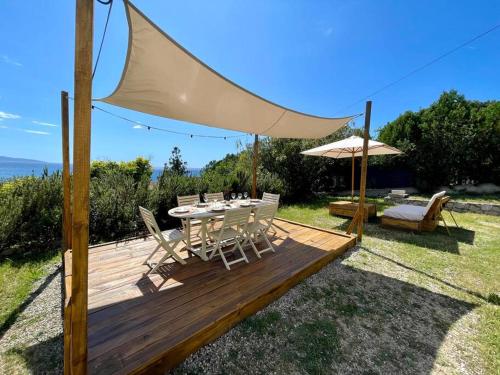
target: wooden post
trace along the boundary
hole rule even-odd
[[[358,213],[359,215],[357,225],[357,238],[359,242],[361,242],[363,233],[364,213],[364,207],[366,188],[367,170],[368,150],[369,134],[371,115],[371,108],[372,104],[371,100],[366,102],[365,116],[364,137],[361,169],[360,186],[358,209]]]
[[[254,199],[258,198],[257,197],[257,174],[258,154],[259,142],[257,133],[255,134],[253,150],[253,166],[252,187],[252,192],[251,197]]]
[[[63,273],[66,278],[66,267],[71,267],[66,262],[66,251],[71,248],[72,221],[71,216],[71,193],[69,151],[69,122],[68,99],[68,93],[65,91],[61,91],[61,119],[62,141],[62,152],[63,170],[62,174],[63,192],[62,238],[62,255]],[[64,321],[64,374],[71,375],[71,342],[70,338],[71,334],[71,316],[70,304],[66,301],[71,291],[67,290],[65,282],[63,285],[65,306],[64,304],[64,312],[65,316]]]
[[[354,183],[355,177],[355,154],[353,151],[352,156],[352,164],[351,183],[351,202],[354,202],[354,187],[355,181]]]
[[[72,278],[71,313],[72,341],[71,346],[72,374],[78,375],[87,373],[87,326],[88,304],[88,251],[89,229],[89,194],[90,160],[91,112],[92,80],[93,21],[93,0],[76,0],[75,56],[74,87],[74,139],[73,162],[73,212],[72,235]]]
[[[64,260],[64,251],[65,251],[71,248],[71,201],[70,165],[69,152],[69,122],[68,99],[68,93],[65,91],[61,91],[61,119],[62,141],[62,152],[63,170],[62,174],[63,190],[63,231],[62,236],[63,240],[62,242],[63,262]]]

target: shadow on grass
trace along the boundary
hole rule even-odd
[[[40,286],[34,291],[19,305],[13,310],[10,313],[5,320],[0,326],[0,340],[6,332],[15,322],[19,316],[34,300],[38,296],[39,296],[52,281],[55,277],[61,274],[61,267],[57,267],[57,269],[47,276]]]
[[[425,288],[371,271],[356,268],[342,261],[353,255],[350,251],[310,280],[301,283],[287,295],[282,303],[272,304],[265,310],[244,320],[238,327],[239,332],[233,335],[225,336],[212,348],[202,352],[190,363],[181,364],[172,374],[192,373],[197,363],[204,363],[215,373],[250,373],[257,367],[263,373],[293,373],[326,374],[340,373],[387,374],[409,373],[430,374],[435,370],[437,356],[451,328],[478,305],[433,292]],[[286,244],[288,248],[300,247],[302,252],[318,255],[325,254],[325,250],[298,242],[290,238]],[[240,348],[219,364],[212,358],[224,356],[225,351]]]
[[[369,221],[364,227],[364,235],[388,241],[393,241],[450,253],[459,254],[459,243],[463,243],[471,245],[474,244],[475,235],[475,231],[470,230],[463,228],[449,227],[450,235],[448,235],[445,227],[441,225],[432,232],[427,232],[415,233],[410,231],[394,228],[385,228],[380,226],[378,218]],[[348,219],[333,228],[345,232],[352,220]]]
[[[436,276],[406,265],[400,262],[385,256],[377,253],[365,247],[360,247],[365,251],[373,255],[383,259],[399,266],[410,271],[415,272],[430,278],[456,290],[462,292],[466,293],[472,296],[483,300],[486,302],[498,305],[500,305],[500,301],[496,300],[491,296],[485,296],[479,293],[453,284]]]
[[[6,357],[15,357],[10,360],[12,362],[22,360],[28,369],[30,374],[62,374],[63,368],[63,335],[60,334],[52,338],[24,348],[12,348],[5,353]]]

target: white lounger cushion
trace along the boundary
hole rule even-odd
[[[386,209],[382,215],[393,218],[398,219],[413,221],[422,221],[427,211],[426,207],[411,205],[399,205],[394,207]]]
[[[443,197],[445,195],[446,191],[442,191],[438,193],[437,193],[432,196],[430,200],[426,206],[426,214],[429,209],[430,209],[432,205],[436,200],[437,199]]]
[[[392,218],[406,220],[415,221],[419,221],[423,220],[428,211],[436,200],[444,196],[446,192],[444,191],[434,194],[425,207],[420,206],[408,205],[400,205],[384,210],[384,216],[390,217]]]

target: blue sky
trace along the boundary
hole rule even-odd
[[[364,103],[346,107],[381,87],[500,22],[500,2],[496,1],[301,1],[193,1],[135,0],[135,4],[157,24],[194,54],[225,76],[254,92],[277,103],[305,112],[325,116],[337,116],[363,112]],[[74,1],[8,1],[0,4],[0,155],[60,161],[60,90],[73,91]],[[481,100],[500,99],[500,28],[483,38],[372,98],[372,132],[406,110],[417,110],[431,103],[445,90],[456,89],[468,98]],[[237,149],[236,141],[205,139],[134,129],[132,125],[94,110],[92,134],[92,159],[129,160],[139,155],[148,156],[157,167],[167,160],[173,147],[178,145],[190,167],[200,167]],[[108,95],[118,83],[126,54],[127,28],[123,4],[120,0],[115,0],[108,31],[93,88],[95,98]],[[103,108],[134,119],[169,129],[214,135],[233,135],[228,131],[157,118],[100,103]],[[95,42],[96,50],[103,29],[107,8],[95,2]],[[243,137],[242,142],[251,141],[250,137]]]

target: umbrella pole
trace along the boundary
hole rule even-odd
[[[352,165],[351,182],[351,202],[354,202],[354,188],[355,170],[355,155],[353,151],[352,156]]]
[[[251,197],[254,199],[258,198],[257,197],[257,171],[258,153],[258,149],[259,143],[258,136],[256,133],[255,136],[253,150],[253,167],[252,186],[252,190]]]

